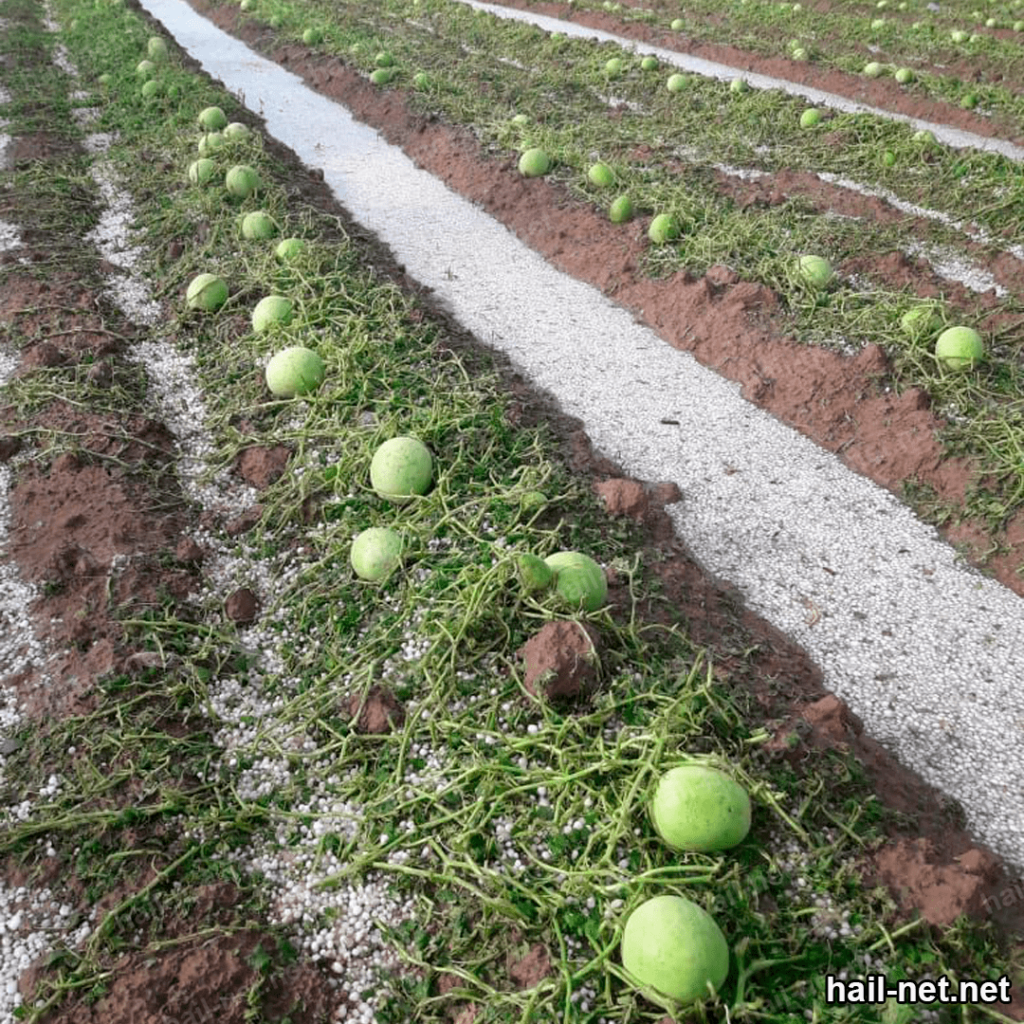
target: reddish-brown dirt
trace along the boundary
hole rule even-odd
[[[943,458],[933,433],[940,425],[919,391],[897,397],[879,392],[886,358],[874,348],[853,359],[796,346],[772,330],[772,294],[720,268],[697,280],[645,281],[636,270],[642,245],[639,226],[614,228],[590,210],[570,203],[549,182],[520,180],[510,161],[485,158],[468,133],[413,118],[398,94],[376,90],[342,65],[293,46],[274,46],[269,32],[241,21],[237,11],[198,5],[202,12],[342,101],[452,187],[479,202],[558,266],[596,285],[642,315],[665,339],[743,384],[745,394],[888,488],[913,475],[955,503],[973,478],[969,464]],[[170,475],[174,452],[166,429],[140,412],[87,411],[56,399],[28,417],[0,408],[0,459],[7,460],[60,430],[61,448],[38,451],[11,491],[12,557],[25,578],[49,584],[32,611],[41,635],[60,652],[60,685],[44,693],[34,675],[14,680],[31,716],[45,729],[48,718],[90,709],[93,684],[108,673],[145,667],[151,652],[133,650],[120,620],[134,609],[174,605],[201,579],[202,549],[187,537],[192,524]],[[955,808],[866,737],[843,703],[823,690],[820,672],[799,647],[745,609],[736,591],[707,576],[675,533],[662,505],[679,497],[673,486],[625,479],[620,468],[592,451],[578,424],[551,407],[505,364],[512,422],[553,426],[569,466],[590,479],[611,515],[632,517],[645,528],[645,559],[664,591],[642,603],[646,620],[682,624],[695,642],[708,647],[718,678],[749,699],[774,735],[762,756],[802,765],[835,750],[860,760],[883,801],[906,816],[904,826],[891,825],[887,845],[863,855],[864,881],[889,885],[907,913],[916,909],[937,929],[962,912],[992,919],[1016,935],[1024,934],[1024,902],[1002,898],[1014,886],[999,863],[959,826]],[[77,995],[46,1016],[46,1024],[145,1024],[217,1017],[227,1024],[243,1020],[245,994],[260,981],[252,956],[267,936],[232,919],[235,891],[227,884],[201,894],[194,913],[159,937],[179,940],[158,952],[130,952],[111,964],[113,979],[98,1002]],[[125,372],[123,349],[133,330],[102,302],[98,275],[85,282],[71,272],[52,274],[46,284],[20,273],[0,282],[0,324],[23,340],[20,374],[79,364],[98,388],[110,389]],[[296,965],[277,977],[261,1002],[266,1018],[319,1023],[337,999],[318,971]],[[377,692],[347,709],[362,731],[383,732],[401,722],[404,711],[390,693]],[[261,489],[281,474],[288,449],[252,447],[239,455],[236,472]],[[1020,594],[1024,589],[1014,572],[1024,550],[1024,521],[1018,516],[1005,532],[1013,553],[990,563],[990,571]],[[528,987],[551,971],[548,951],[537,945],[506,965],[511,984]],[[354,236],[364,237],[314,179],[298,176],[305,200],[341,218]],[[375,246],[374,264],[400,284],[415,287],[381,247]],[[630,605],[626,584],[611,575],[608,598],[620,617]],[[442,309],[433,309],[469,362],[477,356]],[[539,643],[526,656],[559,671],[559,652]],[[21,978],[26,1000],[48,974],[41,963]],[[73,875],[63,876],[66,898],[86,908],[86,896]],[[228,613],[244,622],[257,610],[239,593]],[[231,521],[217,520],[228,531],[251,527],[259,507]],[[44,138],[21,144],[36,159],[53,158]],[[465,1005],[456,1019],[471,1024],[478,1008]],[[24,872],[6,862],[3,877],[24,880]],[[102,901],[105,912],[130,893],[117,892]],[[163,865],[155,858],[140,887]],[[43,259],[43,248],[28,251],[30,263]],[[276,157],[288,159],[286,151],[269,140]]]
[[[163,425],[142,414],[91,411],[56,398],[26,418],[11,407],[0,408],[0,461],[37,447],[40,438],[53,436],[59,446],[55,455],[40,451],[30,464],[20,467],[8,498],[11,512],[9,552],[24,578],[44,586],[32,610],[37,635],[56,655],[47,667],[50,682],[32,670],[3,681],[17,690],[25,712],[45,734],[50,723],[70,715],[87,714],[95,705],[95,684],[100,678],[162,663],[156,652],[134,650],[125,632],[124,619],[148,609],[170,610],[199,584],[192,549],[180,544],[188,519],[173,477],[173,441]],[[260,973],[250,960],[257,947],[273,944],[261,931],[227,926],[233,896],[221,892],[216,899],[199,900],[196,918],[166,925],[160,938],[181,937],[180,943],[155,954],[148,951],[127,954],[111,965],[114,979],[98,1002],[73,997],[47,1016],[48,1024],[102,1021],[111,1024],[164,1024],[169,1021],[218,1019],[243,1024],[248,990],[260,985]],[[80,365],[90,380],[104,390],[124,382],[123,346],[133,327],[120,322],[120,337],[109,330],[120,318],[104,306],[98,290],[70,273],[55,273],[45,282],[15,273],[0,283],[0,327],[23,340],[17,376],[27,379],[51,367]],[[270,1018],[313,1024],[326,1020],[339,997],[312,966],[293,965],[279,971],[260,1001]],[[60,891],[62,899],[86,910],[84,887],[64,868],[47,872],[33,881]],[[254,454],[243,460],[249,480],[271,478],[280,456],[272,451],[266,460]],[[48,975],[41,961],[22,975],[19,988],[28,1002]],[[10,860],[3,865],[3,877],[15,885],[31,879]],[[223,934],[189,938],[201,918],[206,926],[224,921]],[[130,892],[110,893],[99,902],[99,921]],[[149,843],[159,838],[159,826],[146,832]],[[152,868],[137,881],[144,886],[154,874]]]

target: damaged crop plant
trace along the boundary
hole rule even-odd
[[[0,439],[4,621],[29,651],[27,607],[73,668],[0,710],[1,846],[11,870],[0,881],[0,1020],[126,1024],[207,1005],[228,1024],[358,1021],[379,1024],[637,1024],[641,1021],[860,1024],[941,1024],[928,1007],[831,1005],[826,976],[980,976],[1018,968],[987,927],[923,916],[885,876],[887,849],[911,859],[925,846],[924,828],[889,811],[855,757],[860,743],[837,696],[816,692],[811,661],[764,628],[667,536],[672,503],[694,513],[697,484],[672,497],[610,465],[428,293],[330,191],[348,155],[305,166],[270,134],[271,113],[183,50],[175,13],[101,0],[55,0],[55,30],[8,4],[5,30],[25,60],[0,62],[6,131],[40,159],[0,169],[5,221],[20,231],[0,271],[5,420]],[[538,249],[555,235],[574,266],[594,246],[609,296],[644,295],[651,316],[664,287],[698,327],[770,299],[774,324],[756,349],[855,338],[895,357],[893,403],[912,388],[964,410],[956,444],[992,459],[985,505],[1006,519],[1015,485],[1013,417],[1016,297],[920,284],[931,249],[897,264],[893,247],[924,229],[908,215],[897,233],[844,192],[844,216],[825,217],[841,179],[990,232],[972,259],[1021,211],[997,154],[957,152],[935,132],[766,88],[759,61],[847,78],[875,104],[947,103],[981,117],[1013,109],[1008,15],[955,42],[939,11],[871,15],[734,1],[665,12],[616,3],[571,5],[637,45],[631,48],[432,0],[353,0],[323,8],[249,0],[186,11],[285,65],[306,87],[355,104],[381,138],[359,161],[380,191],[389,183],[373,161],[409,127],[424,168],[442,152],[452,166],[432,172],[498,215],[526,209]],[[763,48],[720,79],[689,70],[661,50],[718,46],[739,29]],[[568,327],[549,326],[529,340],[555,351]],[[786,189],[816,174],[816,208]],[[914,49],[911,16],[942,27]],[[653,430],[678,433],[677,411],[659,410]],[[953,862],[927,866],[962,883],[971,873]],[[50,62],[58,37],[79,77]],[[936,235],[953,247],[958,229],[935,217]],[[452,286],[475,264],[464,242]],[[87,104],[98,109],[96,126],[70,115]],[[73,157],[32,137],[67,138]],[[957,83],[931,63],[956,59]],[[899,290],[878,273],[899,266]],[[35,719],[38,693],[55,705]]]

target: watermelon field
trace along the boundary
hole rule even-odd
[[[435,0],[0,0],[0,1024],[794,1024],[973,1024],[1024,1019],[1024,2],[985,0],[556,2]]]

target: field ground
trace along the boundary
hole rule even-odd
[[[632,1022],[665,1017],[627,984],[617,960],[623,915],[653,892],[686,893],[714,914],[730,941],[732,969],[719,998],[673,1015],[679,1021],[1021,1020],[1023,895],[1011,872],[964,830],[962,812],[871,741],[799,647],[745,609],[738,594],[702,572],[662,509],[680,496],[670,483],[630,480],[503,360],[465,332],[249,113],[173,46],[156,103],[139,103],[135,67],[159,27],[136,7],[6,0],[0,71],[7,164],[0,187],[0,380],[0,546],[5,547],[0,854],[0,1019],[46,1024],[287,1021]],[[958,240],[975,270],[999,285],[981,292],[898,250],[896,239],[949,242],[954,229],[815,177],[794,142],[787,169],[749,180],[688,162],[619,113],[595,115],[581,87],[548,97],[544,80],[528,93],[566,147],[562,169],[545,180],[522,180],[504,106],[519,87],[437,40],[403,36],[397,3],[317,10],[342,35],[377,40],[394,16],[394,50],[413,43],[463,81],[426,95],[366,80],[370,49],[349,61],[311,49],[231,6],[196,3],[197,10],[349,109],[560,267],[633,309],[668,341],[742,385],[744,395],[903,498],[977,566],[1022,596],[1020,261],[992,243]],[[689,755],[728,765],[754,798],[751,836],[724,855],[672,854],[649,826],[645,797],[657,772]],[[758,230],[654,252],[639,224],[613,227],[568,163],[590,150],[570,129],[607,124],[620,172],[658,192],[676,174],[690,191],[670,197],[701,226],[719,209],[757,218]],[[825,1002],[825,974],[1013,978],[1012,1006],[836,1006]],[[869,342],[852,353],[815,336],[816,298],[793,300],[769,251],[777,233],[796,232],[848,253],[835,267],[863,287],[835,292],[829,310]],[[944,375],[891,325],[913,296],[943,298],[949,323],[969,319],[990,339],[991,362],[977,377]],[[199,109],[215,103],[251,130],[227,152],[258,169],[264,189],[240,205],[188,183]],[[577,616],[519,587],[515,553],[588,551],[608,568],[607,607]],[[436,456],[434,490],[397,512],[366,483],[374,448],[395,433],[420,436]],[[999,93],[988,116],[929,95],[906,98],[865,79],[857,95],[922,116],[1020,141],[1021,111]],[[324,388],[306,402],[268,398],[262,364],[285,338],[312,338],[330,368]],[[347,556],[353,534],[399,521],[411,540],[405,568],[379,588],[354,579]],[[961,159],[985,196],[967,211],[980,231],[1000,218],[1020,237],[1019,179],[1001,201],[996,164]],[[308,247],[297,264],[280,264],[266,244],[239,240],[239,213],[262,207]],[[302,297],[297,324],[266,336],[250,329],[249,307],[271,290]],[[232,283],[230,301],[216,316],[189,314],[183,299],[188,281],[211,266]],[[794,63],[701,41],[699,19],[679,46],[792,79]],[[925,191],[954,193],[956,155],[926,156]],[[564,626],[585,623],[601,667],[588,675],[575,657]],[[805,76],[835,91],[851,87],[841,52]],[[458,4],[429,4],[457,39],[473,41]],[[990,65],[977,57],[953,72],[994,90]],[[646,32],[613,11],[585,15],[611,31]],[[860,138],[855,125],[831,129],[835,161]],[[727,124],[702,143],[733,158]],[[1014,95],[1020,72],[1009,62],[997,88]],[[543,699],[551,671],[569,700]],[[576,42],[563,74],[590,58]],[[842,48],[836,32],[815,41],[821,52]],[[277,6],[298,26],[306,8]],[[569,97],[594,117],[570,117]]]

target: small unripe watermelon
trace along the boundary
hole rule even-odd
[[[935,306],[928,304],[922,304],[916,306],[904,313],[900,320],[900,325],[903,332],[912,338],[918,338],[925,337],[934,333],[942,327],[942,320]]]
[[[275,248],[275,254],[278,259],[284,262],[290,261],[300,255],[305,249],[305,243],[302,239],[292,237],[281,240]]]
[[[648,234],[651,241],[656,244],[662,244],[677,237],[679,233],[679,225],[672,215],[663,213],[655,216],[649,225]]]
[[[833,270],[828,261],[821,257],[814,255],[804,255],[799,258],[797,269],[800,280],[806,285],[814,289],[823,289],[829,284],[833,276]]]
[[[382,580],[388,576],[400,565],[402,557],[402,537],[396,532],[387,528],[373,527],[359,533],[352,545],[350,552],[350,564],[358,576],[365,580],[376,582]]]
[[[254,331],[263,332],[278,324],[286,325],[291,322],[293,314],[293,306],[291,300],[281,295],[268,295],[261,299],[254,308],[251,319]]]
[[[548,498],[543,492],[534,490],[525,492],[520,499],[520,506],[523,511],[529,512],[544,507],[548,502]]]
[[[271,393],[280,398],[288,398],[309,393],[319,387],[325,376],[325,366],[319,355],[314,351],[303,346],[291,346],[278,352],[269,360],[265,372],[266,382]]]
[[[413,495],[425,495],[431,486],[433,465],[430,451],[421,441],[412,437],[403,436],[390,439],[379,446],[372,459],[370,469],[371,486],[379,496],[398,504],[406,503]]]
[[[254,211],[245,215],[242,221],[241,229],[243,237],[248,240],[265,240],[273,237],[276,232],[276,226],[270,216],[265,211]]]
[[[544,175],[550,170],[551,164],[550,158],[542,148],[532,148],[525,151],[522,155],[519,162],[519,172],[526,177],[535,177]]]
[[[201,156],[205,156],[223,149],[226,141],[221,132],[209,132],[201,137],[198,144],[198,151]]]
[[[227,124],[227,118],[222,109],[215,106],[204,108],[199,115],[198,120],[201,127],[210,132],[222,130]]]
[[[255,171],[247,165],[237,165],[229,169],[225,177],[225,184],[229,193],[237,198],[244,199],[259,188],[259,178]]]
[[[189,284],[186,297],[188,306],[193,309],[209,312],[213,312],[220,308],[226,302],[228,295],[227,284],[219,277],[210,273],[204,273],[195,277]]]
[[[525,590],[532,592],[544,589],[550,585],[554,578],[554,573],[544,560],[535,555],[528,553],[523,553],[518,560],[518,567],[520,580]]]
[[[575,551],[561,551],[546,557],[545,562],[555,573],[555,589],[563,601],[573,609],[581,609],[592,612],[604,605],[607,595],[607,580],[604,572],[600,565],[588,556]]]
[[[694,764],[674,768],[664,774],[655,787],[650,804],[650,814],[654,827],[663,840],[673,849],[701,852],[715,852],[733,847],[742,841],[750,830],[751,804],[745,789],[725,773],[709,767]]]
[[[611,204],[609,208],[609,220],[614,223],[623,223],[630,220],[633,215],[633,205],[630,199],[627,195],[623,195],[616,198]]]
[[[646,997],[670,1012],[674,1010],[673,1001],[686,1004],[710,996],[709,983],[717,992],[725,981],[729,970],[729,950],[725,937],[712,917],[690,900],[674,895],[659,895],[640,904],[629,916],[624,927],[621,945],[622,963],[629,975],[641,986]]]
[[[970,370],[984,358],[985,353],[983,340],[978,332],[966,326],[954,326],[943,331],[936,340],[935,355],[941,364],[950,370]]]

